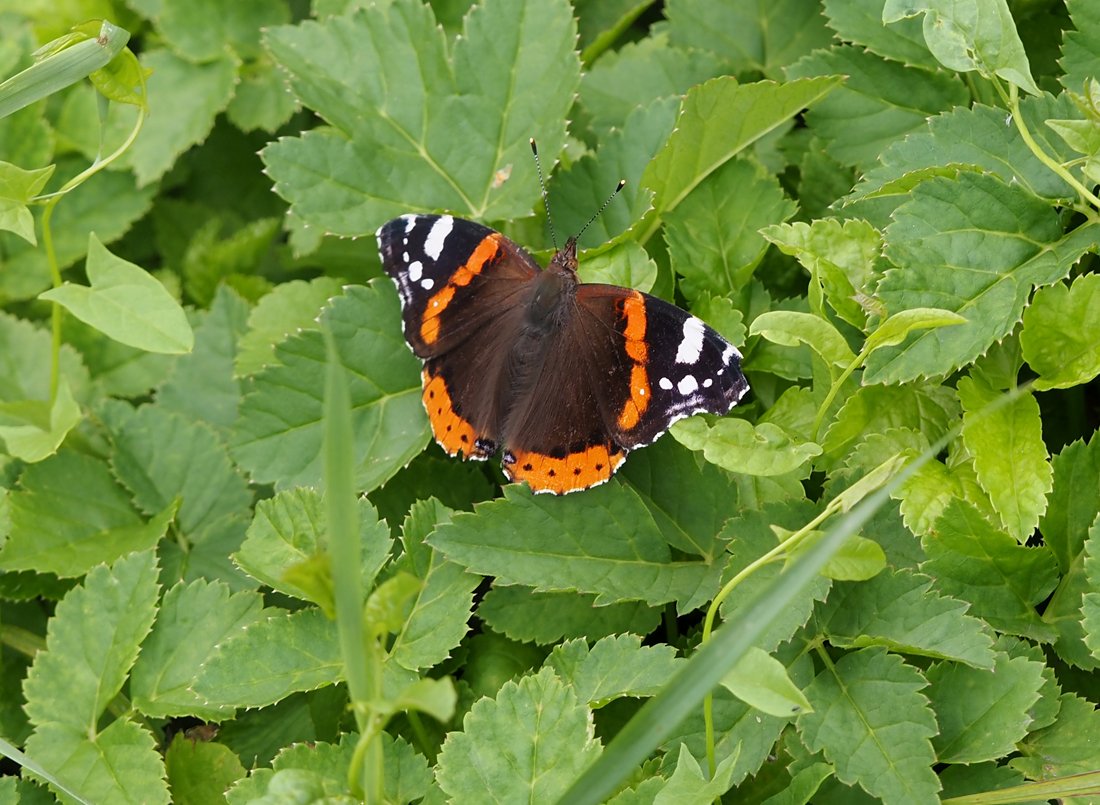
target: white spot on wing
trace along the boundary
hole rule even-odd
[[[698,384],[694,376],[688,374],[683,377],[676,386],[678,392],[682,395],[688,395],[694,392],[698,389]]]
[[[683,337],[678,347],[675,359],[676,363],[687,364],[693,364],[697,362],[702,350],[704,334],[704,323],[699,319],[693,316],[685,320],[683,327]]]
[[[440,216],[433,225],[425,241],[424,248],[428,256],[433,260],[438,260],[442,252],[447,237],[453,229],[454,220],[452,216]]]
[[[405,230],[405,234],[408,235],[416,226],[418,216],[414,214],[407,214],[400,217],[406,221]]]
[[[741,359],[741,354],[732,344],[728,344],[722,355],[722,363],[728,365],[733,358]]]
[[[420,280],[422,276],[423,266],[420,261],[414,261],[408,265],[408,277],[411,282],[416,282]]]
[[[671,381],[666,377],[662,377],[658,382],[659,387],[666,391],[672,389],[673,385]]]
[[[420,283],[421,287],[426,290],[430,290],[434,285],[434,281],[430,278],[424,278]]]

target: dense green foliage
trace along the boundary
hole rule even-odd
[[[1100,283],[1094,254],[1100,238],[1100,7],[1092,0],[665,0],[358,2],[354,0],[0,0],[0,184],[0,751],[14,775],[0,779],[2,802],[421,802],[550,802],[604,789],[615,802],[923,803],[1025,785],[999,802],[1100,791]],[[582,238],[581,277],[631,286],[680,302],[743,348],[752,393],[728,418],[694,417],[630,459],[608,485],[560,499],[505,485],[497,466],[447,459],[429,440],[417,362],[403,342],[397,293],[381,271],[372,232],[395,214],[444,210],[492,225],[542,254],[550,244],[529,137],[544,155],[557,232],[577,230],[622,177],[628,185]],[[754,638],[729,656],[706,650],[741,629]]]

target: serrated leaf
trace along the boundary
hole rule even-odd
[[[170,802],[168,789],[164,780],[165,768],[153,737],[146,729],[125,718],[119,718],[96,734],[64,724],[50,723],[38,728],[27,741],[26,752],[72,789],[80,792],[90,802],[109,802],[130,805],[166,805]]]
[[[692,450],[702,450],[707,460],[730,471],[755,476],[774,476],[786,474],[802,467],[812,458],[821,453],[821,447],[813,442],[801,440],[775,425],[765,422],[755,425],[745,420],[724,418],[709,427],[703,419],[694,418],[677,422],[670,433],[682,444]]]
[[[926,673],[930,685],[928,692],[940,731],[933,739],[937,760],[942,763],[973,763],[1000,758],[1015,751],[1016,745],[1028,732],[1031,720],[1029,709],[1038,701],[1044,665],[1021,656],[1012,658],[1000,651],[996,651],[992,670],[976,669],[961,664],[945,662],[932,665]]]
[[[129,495],[115,481],[105,463],[82,453],[66,450],[27,468],[21,476],[22,490],[10,494],[11,533],[0,555],[0,564],[7,570],[32,570],[70,577],[81,576],[100,563],[112,562],[131,552],[152,548],[165,533],[171,515],[145,522],[131,506]]]
[[[1047,496],[1052,489],[1053,473],[1042,437],[1042,425],[1038,403],[1031,394],[1022,394],[1015,399],[990,411],[981,410],[1001,396],[972,375],[960,379],[957,388],[964,410],[962,433],[963,442],[973,458],[978,480],[989,496],[1002,523],[1010,534],[1021,542],[1026,541],[1034,530],[1047,506]]]
[[[344,668],[334,623],[326,618],[319,610],[310,608],[291,613],[275,614],[253,621],[228,640],[220,644],[193,681],[192,690],[205,706],[212,708],[262,707],[279,701],[296,692],[311,690],[341,681]]]
[[[865,383],[890,383],[948,373],[974,360],[1012,329],[1021,316],[1032,284],[1048,284],[1062,278],[1085,250],[1092,248],[1094,237],[1089,226],[1083,226],[1064,236],[1055,211],[1045,202],[991,176],[963,173],[955,180],[937,178],[926,181],[913,190],[909,200],[894,212],[894,222],[885,230],[887,255],[898,268],[886,272],[877,293],[892,314],[910,308],[938,307],[966,317],[967,324],[924,331],[899,346],[879,349],[868,359]]]
[[[782,718],[792,717],[813,710],[812,705],[790,678],[784,665],[761,649],[754,647],[722,678],[721,684],[738,698],[764,713]]]
[[[1085,545],[1083,567],[1089,590],[1082,595],[1082,628],[1084,632],[1084,642],[1095,658],[1100,659],[1100,518],[1098,518],[1090,532]]]
[[[1034,385],[1037,390],[1064,388],[1084,384],[1100,373],[1100,276],[1092,274],[1078,277],[1070,287],[1060,283],[1038,290],[1024,315],[1020,341],[1027,364],[1040,375]]]
[[[572,688],[580,701],[595,709],[623,696],[644,697],[655,695],[680,668],[685,661],[678,657],[671,646],[664,645],[643,647],[639,636],[626,634],[607,637],[596,642],[590,648],[583,640],[575,639],[556,646],[545,662],[564,683]]]
[[[538,193],[528,140],[536,132],[546,155],[556,155],[564,144],[565,121],[579,78],[579,60],[574,50],[576,30],[570,7],[561,1],[528,5],[491,0],[476,7],[464,20],[463,33],[453,44],[446,43],[428,5],[401,0],[388,7],[269,31],[265,42],[276,61],[289,73],[294,93],[341,132],[284,139],[264,150],[263,157],[281,195],[304,220],[339,234],[360,235],[400,212],[446,208],[478,219],[497,220],[527,215]],[[454,148],[457,131],[469,133],[462,147]],[[499,170],[507,170],[511,179],[502,183],[495,181]]]
[[[1059,78],[1063,86],[1074,92],[1080,92],[1086,81],[1100,76],[1100,54],[1095,44],[1100,36],[1100,15],[1095,5],[1085,0],[1067,0],[1066,6],[1072,23],[1072,28],[1068,28],[1063,32],[1062,57],[1059,62],[1064,72]]]
[[[27,205],[29,201],[41,191],[54,171],[54,165],[32,170],[26,170],[8,162],[0,161],[0,230],[8,230],[18,235],[32,245],[37,245],[33,215]]]
[[[921,21],[915,18],[899,20],[885,25],[882,16],[883,0],[824,0],[824,14],[828,18],[830,27],[839,34],[842,40],[860,45],[872,52],[889,59],[911,65],[935,69],[939,64],[931,55],[924,41]]]
[[[1035,95],[1041,93],[1031,76],[1029,62],[1007,3],[1003,0],[965,0],[959,3],[948,0],[925,0],[916,4],[910,0],[886,0],[882,20],[887,23],[924,13],[923,29],[925,40],[930,50],[940,63],[952,70],[975,71],[988,78],[999,77]]]
[[[37,654],[24,683],[25,709],[33,724],[39,727],[49,725],[82,733],[84,738],[95,736],[99,718],[122,687],[139,651],[139,646],[153,623],[158,592],[156,559],[152,551],[128,555],[109,567],[101,565],[90,571],[82,584],[70,591],[58,605],[46,634],[46,650]]]
[[[224,7],[216,0],[161,0],[159,10],[155,18],[157,29],[174,50],[189,61],[198,63],[219,58],[227,46],[234,48],[242,57],[250,57],[258,53],[260,35],[263,28],[285,22],[291,17],[285,0],[245,0]]]
[[[721,165],[694,188],[678,207],[667,215],[664,233],[673,270],[682,277],[681,287],[688,298],[694,301],[706,292],[721,296],[742,290],[767,249],[767,242],[758,230],[768,225],[775,225],[790,218],[798,208],[784,193],[777,180],[749,159],[734,158]]]
[[[322,494],[314,488],[297,487],[278,492],[275,496],[257,503],[253,519],[244,542],[233,558],[240,568],[263,584],[290,596],[309,601],[315,600],[310,593],[285,575],[292,567],[324,554],[328,541],[328,536]],[[392,544],[386,524],[378,519],[377,512],[364,497],[358,504],[363,579],[368,582],[373,579],[388,557]]]
[[[519,586],[494,586],[483,597],[477,608],[478,617],[494,630],[514,640],[546,645],[579,636],[593,642],[601,638],[622,633],[648,634],[660,621],[660,610],[646,605],[642,602],[627,602],[595,606],[595,596],[572,593],[546,593]]]
[[[1011,766],[1024,772],[1029,778],[1040,780],[1066,775],[1094,772],[1100,764],[1100,750],[1092,738],[1100,732],[1100,711],[1096,710],[1094,703],[1073,693],[1062,694],[1057,721],[1052,725],[1029,735],[1018,747],[1023,756],[1010,761]]]
[[[847,654],[817,676],[807,689],[806,694],[816,710],[799,718],[797,725],[803,741],[811,752],[824,751],[825,756],[835,767],[837,779],[849,785],[857,784],[874,797],[886,802],[937,803],[940,785],[931,767],[935,759],[930,737],[937,733],[936,721],[927,699],[920,691],[929,684],[916,669],[903,663],[901,658],[882,649],[868,649]],[[884,700],[892,703],[888,709],[881,706]]]
[[[182,805],[190,803],[215,802],[224,797],[225,791],[238,780],[246,776],[247,772],[237,755],[228,747],[218,742],[195,740],[188,737],[182,732],[177,732],[166,751],[164,760],[173,802]]]
[[[1074,559],[1045,608],[1043,614],[1043,621],[1053,626],[1058,634],[1053,649],[1060,658],[1071,665],[1087,670],[1093,670],[1100,666],[1100,659],[1092,649],[1090,636],[1086,630],[1086,619],[1091,613],[1084,609],[1085,596],[1096,592],[1090,583],[1089,572],[1091,565],[1087,563],[1087,556],[1083,550]],[[1088,545],[1092,536],[1099,528],[1100,517],[1096,517],[1083,545]]]
[[[145,715],[157,717],[188,715],[213,720],[233,712],[230,708],[206,707],[190,687],[203,665],[217,645],[253,623],[261,616],[262,600],[258,594],[251,592],[234,593],[223,583],[200,580],[188,584],[178,583],[165,593],[152,630],[133,669],[130,692],[135,707]]]
[[[1100,509],[1100,439],[1094,434],[1087,443],[1079,439],[1066,446],[1052,461],[1054,479],[1048,507],[1040,522],[1040,530],[1057,559],[1062,573],[1067,572],[1083,549],[1088,533]]]
[[[971,613],[985,620],[997,630],[1048,642],[1055,638],[1054,630],[1040,620],[1036,607],[1050,595],[1058,581],[1058,568],[1053,555],[1046,546],[1024,547],[1006,533],[991,526],[972,505],[956,499],[949,502],[922,543],[928,558],[921,566],[921,570],[937,579],[937,588],[947,595],[970,602]]]
[[[833,644],[849,646],[884,646],[896,651],[953,660],[978,668],[991,668],[993,663],[992,639],[987,624],[965,613],[968,607],[965,603],[939,594],[932,589],[932,579],[910,571],[889,569],[864,582],[836,584],[820,613],[824,626]]]
[[[0,403],[0,436],[7,455],[31,463],[39,462],[55,453],[68,434],[82,419],[81,408],[74,399],[66,379],[60,377],[56,396],[51,405],[45,401],[31,400],[9,403]]]
[[[759,335],[774,343],[790,346],[797,346],[804,343],[811,347],[828,366],[846,367],[852,363],[856,357],[839,331],[828,321],[816,315],[791,311],[768,311],[756,317],[749,329],[749,336]]]
[[[705,773],[685,744],[681,744],[677,758],[675,770],[665,785],[656,795],[653,800],[654,805],[673,805],[686,802],[708,802],[717,799],[730,788],[738,757],[735,753],[717,765],[713,774]]]
[[[297,280],[279,284],[249,311],[246,332],[240,337],[234,363],[235,373],[239,376],[254,374],[266,366],[276,364],[275,346],[296,331],[315,327],[318,315],[327,302],[340,292],[340,281],[330,277],[319,277],[308,282]]]
[[[244,64],[240,70],[239,81],[226,112],[227,118],[238,128],[246,132],[258,130],[272,133],[288,121],[298,108],[296,100],[286,89],[284,76],[275,64],[265,55],[257,60]]]
[[[587,260],[582,254],[579,273],[583,282],[598,282],[632,288],[646,292],[651,291],[658,274],[658,268],[643,247],[635,241],[627,240]]]
[[[682,609],[694,601],[710,599],[720,568],[717,564],[672,560],[670,550],[638,495],[622,485],[605,485],[586,494],[583,500],[551,499],[514,486],[505,487],[503,499],[477,505],[474,514],[456,512],[451,522],[440,526],[427,543],[473,573],[496,576],[498,583],[523,584],[541,590],[571,590],[597,594],[596,604],[639,599],[653,606],[675,600]],[[524,541],[516,541],[515,534],[526,534]]]
[[[934,72],[905,66],[850,45],[835,45],[829,49],[816,51],[785,69],[790,78],[845,75],[845,82],[806,115],[808,123],[822,139],[829,154],[841,163],[862,168],[871,167],[886,147],[922,126],[928,117],[967,101],[968,93],[958,77],[942,71]]]
[[[401,335],[400,310],[392,282],[376,281],[365,287],[351,287],[322,313],[322,323],[331,330],[348,375],[353,413],[357,469],[356,488],[367,492],[381,485],[423,448],[428,439],[427,423],[422,404],[418,362],[409,351]],[[256,375],[252,392],[242,401],[231,444],[235,459],[259,482],[276,482],[280,488],[317,484],[320,479],[322,381],[325,365],[324,344],[319,331],[307,331],[289,338],[275,349],[280,363]]]
[[[120,342],[150,352],[177,354],[189,352],[194,344],[194,336],[183,310],[161,283],[137,265],[112,255],[92,232],[89,237],[86,271],[90,285],[85,286],[68,283],[40,294],[40,298],[56,302],[82,321]]]
[[[437,780],[444,791],[459,801],[478,798],[490,790],[501,801],[553,802],[564,792],[577,775],[600,751],[590,713],[549,668],[535,675],[524,677],[519,683],[507,682],[494,699],[483,699],[474,704],[464,719],[462,731],[449,734],[439,755],[437,767]]]

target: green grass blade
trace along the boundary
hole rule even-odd
[[[71,797],[81,805],[92,805],[89,801],[63,784],[33,760],[7,741],[0,737],[0,754],[16,762],[22,767],[40,777],[59,790]]]

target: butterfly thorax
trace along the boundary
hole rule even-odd
[[[562,249],[557,251],[546,268],[535,279],[524,319],[524,334],[536,338],[555,331],[564,324],[564,318],[569,315],[578,282],[577,275],[576,241],[571,237]]]

